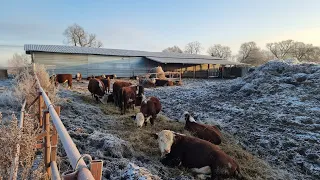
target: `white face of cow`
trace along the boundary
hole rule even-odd
[[[114,74],[114,78],[117,78],[116,74]]]
[[[183,115],[185,119],[185,121],[194,122],[196,122],[194,118],[193,118],[189,112],[185,111]]]
[[[154,85],[156,83],[156,79],[155,78],[151,78],[151,81]]]
[[[164,157],[165,155],[170,153],[171,151],[171,147],[174,142],[174,133],[172,131],[168,130],[162,130],[161,132],[157,133],[157,137],[159,145],[159,146],[161,153],[161,157]]]
[[[105,79],[107,77],[103,74],[101,77]]]
[[[143,113],[139,112],[138,114],[137,112],[135,119],[137,126],[138,127],[142,127],[145,120]]]

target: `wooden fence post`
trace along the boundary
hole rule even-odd
[[[48,111],[44,111],[44,118],[43,122],[44,124],[43,129],[46,134],[44,144],[45,148],[44,149],[44,159],[45,167],[48,177],[51,177],[50,161],[51,155],[50,157],[51,152],[50,154],[51,149],[50,144],[51,146],[50,139],[50,115]]]
[[[58,138],[58,134],[55,126],[54,125],[53,123],[53,130],[51,140],[51,161],[56,161],[57,153]],[[56,106],[55,109],[56,113],[57,111],[58,116],[60,116],[60,110],[61,110],[60,106]]]
[[[44,107],[44,101],[42,95],[41,91],[40,93],[39,91],[39,110],[38,108],[39,114],[39,124],[41,128],[43,124],[43,121],[42,123],[43,120],[43,112],[42,111]]]

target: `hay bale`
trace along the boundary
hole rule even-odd
[[[165,74],[161,66],[157,66],[159,67],[152,68],[150,71],[150,73],[157,73],[158,74],[158,78],[161,79],[166,79]],[[155,75],[151,75],[150,78],[155,78]]]

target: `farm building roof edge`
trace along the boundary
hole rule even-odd
[[[239,65],[243,65],[243,63],[234,62],[228,61],[224,59],[210,56],[193,54],[176,53],[156,52],[151,52],[134,50],[114,49],[99,48],[87,47],[69,46],[61,45],[45,45],[29,44],[25,44],[24,49],[28,55],[32,52],[43,52],[54,53],[75,54],[96,55],[113,56],[136,57],[144,57],[156,62],[165,63],[173,63],[196,64],[218,64]]]

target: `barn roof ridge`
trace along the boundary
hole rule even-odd
[[[28,55],[31,52],[48,52],[57,53],[76,54],[99,55],[119,56],[138,57],[156,57],[160,58],[191,59],[197,59],[218,60],[224,60],[221,58],[204,55],[194,54],[175,53],[163,52],[153,52],[137,50],[114,49],[104,48],[82,47],[75,46],[57,45],[48,45],[30,44],[26,44],[24,45],[24,49]]]

